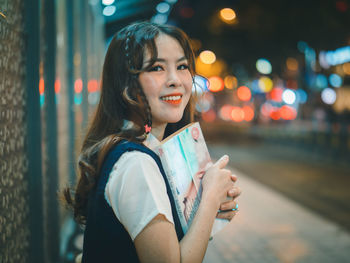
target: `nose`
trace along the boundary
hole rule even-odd
[[[171,70],[169,71],[168,72],[167,81],[166,85],[168,86],[166,87],[170,87],[174,88],[177,87],[181,85],[181,81],[178,75],[177,70]]]

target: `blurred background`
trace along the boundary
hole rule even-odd
[[[82,228],[74,223],[72,216],[58,201],[58,190],[76,182],[76,160],[89,119],[99,101],[101,69],[106,49],[113,35],[120,29],[131,22],[147,20],[161,24],[165,23],[179,26],[190,36],[196,57],[196,70],[194,91],[198,96],[197,109],[202,118],[201,125],[213,160],[226,153],[230,155],[230,167],[241,177],[242,199],[236,225],[230,222],[230,228],[209,244],[206,262],[349,262],[350,236],[350,0],[323,0],[319,1],[237,0],[226,1],[186,0],[0,0],[0,262],[73,262],[82,247]]]

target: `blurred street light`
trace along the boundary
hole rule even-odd
[[[224,83],[226,88],[229,89],[235,89],[237,86],[237,79],[236,77],[231,75],[227,75],[224,79]]]
[[[108,5],[112,5],[115,1],[116,0],[102,0],[102,4],[108,6]]]
[[[217,76],[213,76],[208,79],[210,84],[209,86],[209,90],[213,92],[217,92],[223,90],[224,88],[224,82],[221,78]]]
[[[109,5],[105,7],[104,7],[103,11],[103,15],[106,16],[112,16],[116,11],[116,7],[113,5]]]
[[[215,62],[216,61],[216,57],[214,52],[207,50],[203,51],[202,51],[199,56],[202,62],[206,64],[211,64]]]
[[[262,59],[258,59],[256,63],[256,67],[259,72],[263,74],[270,74],[272,72],[272,68],[271,64],[267,59],[261,58]]]
[[[330,88],[327,88],[323,90],[321,94],[321,98],[323,102],[330,105],[335,103],[337,96],[336,97],[336,92],[334,90]]]
[[[221,20],[222,20],[227,23],[232,23],[233,21],[236,17],[236,13],[230,8],[224,8],[220,10],[220,16]]]

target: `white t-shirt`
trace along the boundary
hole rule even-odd
[[[105,197],[107,202],[112,208],[117,218],[124,226],[133,240],[156,215],[163,214],[169,222],[174,223],[172,215],[170,200],[167,194],[165,182],[156,162],[152,157],[145,153],[136,151],[125,152],[114,165],[105,188]],[[147,139],[144,144],[152,149],[160,142],[151,134],[149,134]]]

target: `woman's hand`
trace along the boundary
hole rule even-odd
[[[234,200],[241,194],[241,190],[240,188],[235,186],[236,187],[234,187],[228,191],[228,195],[227,195],[230,200],[227,201],[222,203],[221,204],[218,212],[216,218],[225,219],[231,221],[238,211],[238,205],[236,201]]]
[[[203,189],[202,197],[202,201],[207,200],[204,202],[209,202],[213,204],[218,211],[221,204],[227,202],[227,196],[229,191],[234,188],[234,183],[237,179],[236,175],[232,175],[231,171],[223,168],[228,164],[229,158],[227,155],[222,156],[215,164],[208,169],[203,177],[202,183]]]

